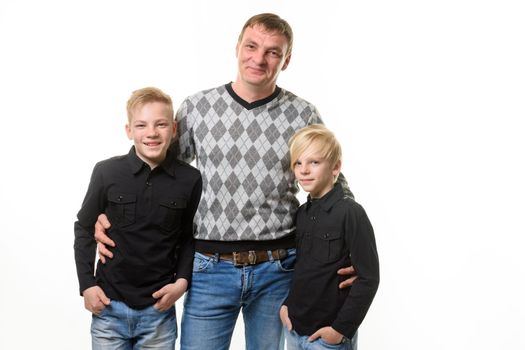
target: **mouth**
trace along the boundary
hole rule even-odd
[[[144,142],[144,146],[145,145],[148,147],[157,147],[161,145],[161,143],[159,142]]]

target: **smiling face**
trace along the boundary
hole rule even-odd
[[[304,190],[304,191],[309,192],[312,198],[319,198],[323,196],[333,188],[335,180],[340,171],[341,165],[341,161],[340,160],[333,164],[323,156],[317,144],[313,143],[306,148],[294,163],[293,168],[296,179]]]
[[[243,90],[257,91],[263,94],[270,95],[274,91],[278,75],[281,71],[286,69],[290,59],[290,55],[288,52],[288,40],[284,35],[277,32],[268,31],[264,26],[258,24],[251,27],[247,27],[237,45],[236,50],[238,61],[238,74],[235,86]]]
[[[132,111],[131,121],[126,126],[126,131],[129,139],[133,140],[137,156],[150,166],[153,169],[162,162],[165,158],[172,139],[176,133],[176,125],[171,116],[167,104],[162,102],[149,102],[136,106]]]

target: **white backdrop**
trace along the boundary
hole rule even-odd
[[[176,106],[189,94],[233,80],[236,72],[235,45],[239,31],[247,18],[259,12],[275,12],[289,21],[295,32],[295,46],[290,67],[279,77],[279,85],[316,104],[328,126],[335,130],[344,147],[343,170],[358,201],[366,208],[375,228],[383,275],[378,294],[360,330],[359,350],[484,349],[525,349],[525,341],[521,333],[525,321],[523,245],[525,197],[524,142],[522,121],[525,116],[525,12],[523,2],[499,0],[383,1],[144,1],[0,0],[0,99],[2,167],[0,174],[1,231],[0,349],[90,349],[89,317],[78,294],[73,255],[73,225],[95,161],[126,152],[130,144],[125,135],[125,103],[132,90],[153,84],[172,95]],[[243,349],[242,322],[238,323],[232,349]]]

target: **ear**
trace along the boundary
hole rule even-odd
[[[239,52],[240,42],[238,41],[236,45],[235,51],[235,55],[237,59],[239,55]]]
[[[284,71],[287,67],[290,61],[291,57],[291,52],[285,59],[285,61],[281,69],[281,71]]]
[[[173,130],[172,129],[173,133],[172,139],[175,139],[177,136],[177,122],[175,118],[173,121],[173,126],[172,124]]]
[[[341,170],[341,166],[342,164],[341,160],[338,160],[334,165],[332,171],[332,173],[334,177],[338,176]]]
[[[132,140],[132,131],[130,126],[128,125],[130,124],[126,124],[125,127],[126,133],[128,137],[129,140]]]

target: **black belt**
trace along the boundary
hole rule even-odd
[[[278,260],[286,258],[288,254],[286,249],[276,249],[271,251],[267,250],[235,252],[229,253],[211,253],[199,252],[202,254],[209,257],[216,257],[218,254],[218,258],[224,260],[233,262],[233,266],[241,266],[254,265],[259,263],[266,262],[272,260]]]

